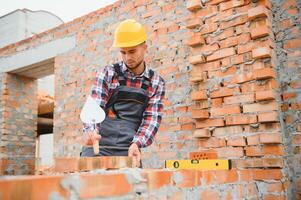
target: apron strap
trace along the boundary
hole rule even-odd
[[[126,81],[124,76],[122,72],[121,71],[119,63],[114,63],[116,64],[113,64],[115,72],[117,73],[118,77],[118,81],[120,85],[124,86],[126,85]]]

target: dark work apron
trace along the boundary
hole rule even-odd
[[[143,79],[141,88],[126,86],[126,81],[124,75],[121,70],[121,66],[117,63],[113,65],[115,70],[118,76],[119,86],[115,89],[108,102],[105,109],[106,114],[106,118],[100,125],[100,133],[102,137],[100,141],[100,146],[123,147],[128,148],[130,145],[141,123],[143,116],[145,110],[149,100],[148,92],[148,88],[151,85],[150,81],[154,71],[150,70],[150,78],[146,78],[145,76],[141,77]],[[81,154],[82,157],[101,156],[128,156],[128,149],[122,149],[107,148],[100,147],[100,151],[99,155],[94,155],[93,147],[83,147]]]

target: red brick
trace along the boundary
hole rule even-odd
[[[189,159],[196,159],[200,160],[209,159],[217,159],[218,157],[217,158],[217,154],[216,150],[202,150],[204,151],[189,152]]]
[[[253,28],[252,27],[250,32],[251,34],[251,38],[254,39],[255,39],[263,37],[270,35],[271,30],[270,29],[270,28],[265,25],[261,25],[263,26],[257,26]]]
[[[239,88],[232,88],[222,87],[217,90],[210,93],[210,97],[213,98],[222,97],[231,96],[235,94],[235,93],[239,93]]]
[[[256,59],[263,58],[267,58],[271,57],[271,55],[272,53],[270,48],[268,47],[262,47],[254,49],[252,51],[252,58]]]
[[[280,180],[282,178],[282,174],[280,169],[257,169],[253,171],[254,175],[254,179],[257,180]]]
[[[220,6],[220,10],[223,11],[236,7],[238,7],[244,5],[244,0],[229,0],[231,1],[221,3]]]
[[[223,102],[223,98],[214,98],[216,99],[211,99],[211,106],[214,107],[220,107],[221,106]]]
[[[198,129],[193,132],[193,137],[196,138],[206,138],[211,137],[211,134],[209,130],[207,129]]]
[[[249,124],[256,123],[257,121],[257,116],[255,115],[247,115],[243,114],[245,115],[238,115],[230,116],[226,116],[226,125],[232,125],[245,124]]]
[[[235,138],[231,138],[227,140],[227,146],[246,146],[246,141],[244,137],[237,137]]]
[[[220,63],[219,61],[216,61],[212,62],[208,62],[200,64],[194,65],[204,71],[208,71],[221,69],[220,68]]]
[[[251,20],[256,19],[254,18],[264,17],[268,17],[269,13],[269,12],[267,8],[261,5],[259,6],[258,6],[248,10],[248,19]]]
[[[68,191],[63,188],[60,183],[63,177],[64,176],[36,176],[16,177],[13,179],[2,179],[0,182],[0,191],[1,199],[26,199],[26,197],[30,197],[29,199],[48,199],[51,193],[56,192],[60,197],[69,199]]]
[[[128,183],[127,179],[125,174],[82,174],[81,177],[82,186],[80,190],[79,198],[82,199],[95,198],[99,196],[107,197],[112,196],[124,195],[127,194],[132,191],[132,185]],[[116,187],[116,183],[118,183],[118,187]]]
[[[244,151],[242,147],[228,147],[230,146],[226,147],[218,148],[216,149],[218,153],[218,158],[223,158],[228,159],[229,157],[234,158],[234,157],[236,158],[240,158],[244,156]]]
[[[142,173],[142,177],[143,177],[147,180],[148,186],[148,190],[155,190],[161,188],[161,187],[171,185],[172,181],[171,179],[172,177],[172,172],[170,171],[148,170],[150,171],[145,171]]]
[[[243,113],[258,112],[267,111],[278,110],[278,105],[276,101],[271,101],[267,103],[265,102],[266,103],[261,103],[247,104],[243,105]]]
[[[195,34],[191,37],[192,38],[187,41],[187,45],[190,46],[194,47],[200,45],[205,44],[205,41],[202,35],[198,34]]]
[[[229,126],[225,127],[215,128],[213,131],[213,136],[218,137],[223,137],[227,136],[226,137],[234,135],[243,133],[243,129],[242,126]]]
[[[245,24],[248,20],[248,16],[246,15],[243,15],[236,17],[233,19],[229,21],[225,21],[221,22],[220,27],[220,29],[226,29],[230,27],[233,27],[238,25]]]
[[[283,46],[285,50],[286,49],[292,49],[301,47],[301,39],[290,39],[292,40],[285,41]]]
[[[198,140],[198,146],[200,147],[211,148],[224,147],[226,146],[226,142],[225,139],[221,139],[213,137],[210,137],[210,138],[203,140]]]
[[[177,183],[176,185],[181,188],[187,188],[196,187],[201,185],[201,181],[202,173],[201,171],[193,170],[181,170],[177,172],[174,173],[180,173],[183,178],[182,178],[181,182]]]
[[[255,98],[254,99],[254,94],[252,93],[250,94],[245,94],[233,96],[228,97],[224,97],[224,104],[230,104],[243,103],[254,102]]]
[[[295,80],[297,81],[293,81],[289,84],[290,86],[291,87],[295,89],[301,88],[301,80]]]
[[[201,8],[201,1],[199,0],[189,0],[186,5],[186,8],[190,11],[195,11]]]
[[[245,44],[239,44],[238,47],[237,53],[240,54],[248,52],[250,52],[254,49],[255,45],[255,43],[253,42],[249,42]]]
[[[281,158],[262,158],[262,166],[265,167],[276,167],[283,168],[283,159]]]
[[[201,109],[208,108],[209,107],[208,100],[203,100],[195,102],[196,105],[194,106],[192,106],[192,108],[197,109]]]
[[[202,128],[211,127],[215,127],[224,126],[224,120],[219,118],[217,119],[212,119],[200,120],[202,121],[198,120],[197,120],[196,124],[196,128]]]
[[[233,105],[229,106],[224,106],[220,108],[211,108],[210,111],[211,116],[222,116],[232,114],[239,114],[240,112],[240,106],[238,105]]]
[[[211,55],[210,54],[207,58],[207,61],[212,61],[223,58],[230,56],[235,54],[235,52],[234,48],[231,47],[231,48],[222,49],[215,52]]]
[[[205,56],[201,54],[201,55],[190,56],[189,58],[189,62],[192,64],[195,64],[202,63],[206,62],[206,57]]]
[[[191,18],[187,20],[186,23],[186,28],[192,29],[200,26],[203,25],[203,20],[202,22],[201,18]]]
[[[201,191],[200,195],[200,199],[207,199],[216,200],[220,200],[219,194],[220,193],[212,189],[205,189]]]
[[[260,0],[259,2],[258,0],[258,5],[261,5],[266,7],[271,10],[272,6],[270,1],[268,0]]]
[[[275,78],[276,76],[276,72],[271,68],[264,68],[260,69],[257,69],[253,70],[253,77],[256,79],[260,79]]]
[[[271,112],[263,113],[259,113],[258,116],[258,122],[274,122],[279,121],[278,113],[275,111]]]
[[[255,157],[259,156],[263,156],[264,155],[260,146],[249,146],[245,147],[246,156],[252,157],[256,156]]]
[[[200,32],[202,35],[205,34],[211,33],[217,30],[218,28],[218,24],[216,23],[205,23],[202,27],[201,31]]]
[[[282,138],[280,134],[276,133],[263,133],[265,134],[260,134],[260,142],[263,144],[278,144],[282,143]]]
[[[259,135],[253,135],[251,136],[247,136],[247,144],[250,145],[256,145],[260,144],[259,137]]]
[[[238,181],[238,175],[236,169],[231,169],[233,170],[218,170],[214,171],[216,179],[217,184],[233,183]]]
[[[279,182],[277,184],[277,182],[275,183],[269,183],[267,186],[267,192],[278,192],[280,193],[284,191],[284,187],[283,183]]]
[[[286,100],[294,98],[297,96],[297,93],[293,92],[286,92],[282,94],[283,100]]]
[[[263,151],[265,155],[272,155],[283,156],[284,154],[284,149],[282,145],[277,145],[279,144],[275,145],[270,144],[268,145],[264,145],[263,147]]]
[[[259,91],[255,93],[256,102],[257,101],[267,100],[271,100],[275,99],[276,95],[276,92],[273,90],[268,90],[266,91]]]
[[[297,145],[301,145],[301,135],[293,135],[292,142],[292,144]]]
[[[203,91],[195,91],[191,92],[191,99],[194,100],[206,100],[207,98],[206,90],[201,90]]]
[[[209,113],[207,109],[205,110],[201,110],[197,109],[199,110],[192,110],[192,118],[197,119],[208,119],[209,117]]]

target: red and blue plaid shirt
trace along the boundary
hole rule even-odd
[[[148,87],[149,99],[148,104],[144,112],[142,121],[132,142],[137,144],[140,147],[147,147],[152,143],[160,125],[163,113],[163,100],[165,92],[165,84],[163,79],[155,72],[151,79],[151,87]],[[118,76],[114,69],[113,64],[105,67],[97,73],[96,78],[92,87],[92,96],[101,107],[104,108],[114,91],[119,85]],[[140,76],[136,76],[127,68],[123,62],[121,62],[121,70],[124,74],[127,86],[141,88],[142,82],[142,76],[149,78],[150,74],[150,70],[146,67],[144,72]],[[93,130],[93,125],[89,124],[84,124],[84,131]]]

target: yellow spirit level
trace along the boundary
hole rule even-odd
[[[224,170],[231,169],[231,160],[225,159],[216,159],[200,160],[194,159],[192,160],[166,160],[165,163],[165,168],[176,169],[187,169],[206,170]]]

